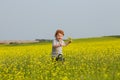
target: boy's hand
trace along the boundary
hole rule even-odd
[[[59,44],[59,46],[62,46],[62,44]]]

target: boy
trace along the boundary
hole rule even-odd
[[[52,47],[52,61],[55,57],[57,62],[58,61],[60,54],[62,57],[62,47],[65,46],[66,46],[71,43],[71,40],[65,43],[63,40],[64,32],[63,30],[58,29],[55,34],[55,39],[53,40]]]

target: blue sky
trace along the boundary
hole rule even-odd
[[[52,39],[54,38],[54,34],[57,29],[63,29],[65,32],[65,37],[63,38],[67,38],[69,36],[70,36],[74,38],[93,37],[108,35],[120,35],[120,9],[120,4],[119,6],[120,0],[1,0],[0,3],[0,40],[33,40],[37,38]]]

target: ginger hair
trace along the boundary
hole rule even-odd
[[[58,29],[57,31],[56,29],[55,38],[59,32],[61,34],[64,36],[64,31],[60,29]]]

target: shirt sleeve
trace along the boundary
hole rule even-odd
[[[53,39],[52,46],[55,46],[56,45],[56,41],[54,40]]]

